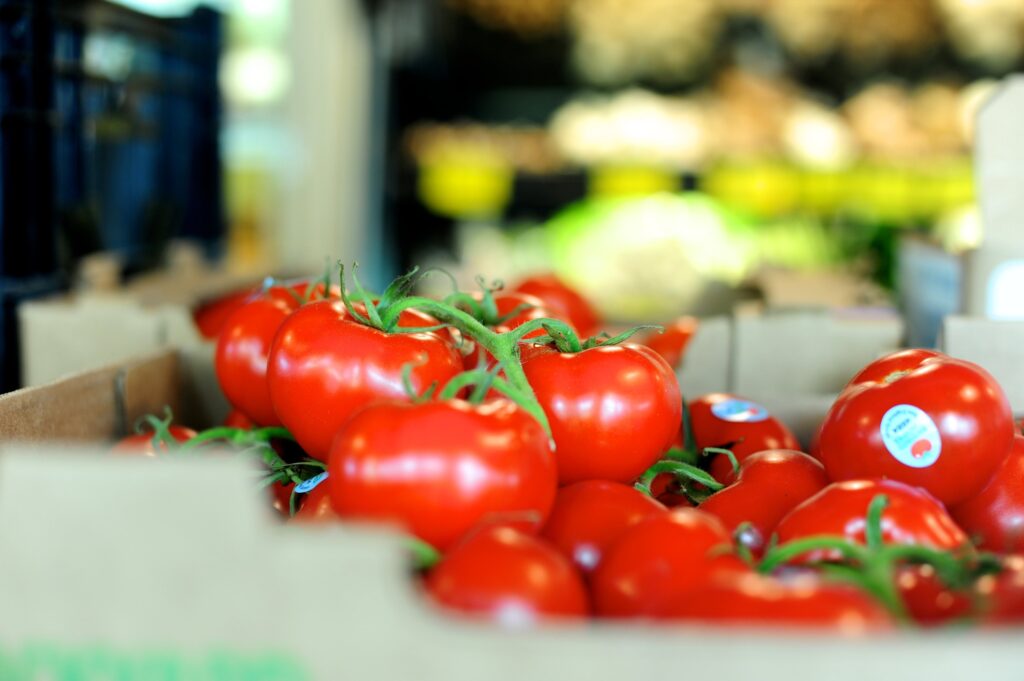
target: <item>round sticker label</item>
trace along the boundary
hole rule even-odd
[[[328,477],[328,472],[323,472],[312,478],[306,480],[296,485],[295,492],[301,494],[308,493],[316,487]]]
[[[937,462],[941,452],[941,437],[935,423],[924,411],[913,405],[902,404],[894,406],[887,411],[881,420],[880,431],[883,442],[892,456],[905,465],[914,468],[926,468]]]
[[[713,404],[711,408],[712,413],[719,419],[730,422],[743,423],[750,423],[764,421],[769,417],[767,410],[761,405],[742,399],[731,398]]]

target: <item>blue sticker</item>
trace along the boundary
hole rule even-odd
[[[931,466],[938,460],[942,447],[941,436],[933,420],[921,409],[913,405],[901,404],[889,409],[883,417],[880,426],[880,434],[883,442],[892,456],[905,465],[914,468],[925,468]]]
[[[303,494],[310,492],[328,477],[328,473],[326,471],[312,478],[306,480],[296,485],[295,490],[296,493]]]
[[[725,421],[737,423],[753,423],[767,420],[769,416],[768,412],[763,406],[747,400],[731,398],[713,404],[711,408],[712,413],[718,418]]]

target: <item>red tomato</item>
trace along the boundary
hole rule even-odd
[[[591,479],[603,479],[629,483],[649,468],[670,445],[681,423],[681,399],[676,375],[661,357],[647,347],[625,344],[614,346],[599,346],[574,354],[558,352],[552,348],[539,348],[523,365],[524,372],[550,422],[561,485]]]
[[[681,366],[686,348],[696,331],[699,323],[696,317],[682,316],[664,325],[664,331],[647,333],[640,337],[637,342],[653,349],[667,361],[675,370]]]
[[[290,514],[290,501],[292,492],[294,488],[294,483],[287,483],[275,482],[269,486],[272,507],[279,513],[287,518]]]
[[[594,309],[579,293],[552,274],[538,274],[522,280],[512,290],[516,292],[528,294],[542,300],[550,311],[554,312],[556,317],[569,323],[585,338],[598,333],[601,322],[600,316]]]
[[[576,483],[562,488],[558,491],[552,511],[541,534],[566,556],[584,573],[592,572],[599,563],[605,548],[627,528],[654,514],[666,512],[666,508],[657,501],[630,486],[615,482],[594,480]]]
[[[328,485],[325,480],[319,484],[306,494],[297,512],[292,518],[292,522],[305,523],[323,523],[336,521],[340,519],[333,509]]]
[[[140,455],[150,457],[155,457],[159,454],[165,454],[169,451],[167,445],[162,442],[156,447],[153,442],[153,431],[126,436],[117,442],[111,449],[111,453],[118,454]],[[172,439],[180,443],[191,439],[197,435],[196,431],[190,428],[176,425],[172,425],[167,428]]]
[[[416,404],[389,402],[369,406],[353,417],[340,431],[331,448],[328,482],[334,508],[340,516],[395,522],[440,550],[448,548],[471,528],[491,515],[507,513],[533,513],[543,522],[549,514],[556,493],[556,469],[545,431],[534,418],[507,400],[497,400],[480,405],[454,400]]]
[[[599,615],[615,617],[632,617],[656,614],[666,601],[675,601],[702,590],[714,575],[724,572],[745,572],[750,569],[736,556],[729,554],[731,547],[730,537],[716,517],[691,508],[678,508],[651,516],[630,527],[606,548],[603,559],[592,575],[591,583],[595,610]]]
[[[972,537],[979,548],[1006,553],[1024,550],[1024,437],[1015,435],[1011,451],[988,484],[980,493],[964,502],[950,508],[950,513],[960,526]]]
[[[939,626],[967,616],[971,613],[973,604],[969,593],[953,590],[945,586],[939,578],[933,566],[925,564],[901,566],[897,571],[896,584],[901,598],[909,614],[917,624],[924,626]]]
[[[232,409],[225,418],[222,425],[226,427],[236,428],[244,430],[251,430],[259,426],[244,414],[236,409]]]
[[[278,426],[280,422],[272,405],[267,379],[267,366],[270,349],[276,332],[286,318],[299,307],[299,302],[287,289],[275,287],[238,308],[225,322],[217,343],[215,358],[215,369],[219,384],[231,405],[254,422],[263,426]]]
[[[708,447],[726,448],[731,450],[739,461],[756,452],[775,449],[800,450],[800,444],[794,435],[782,422],[771,416],[763,406],[739,396],[723,393],[712,393],[695,398],[689,404],[693,434],[698,451]],[[732,466],[727,457],[717,456],[711,461],[710,472],[720,482],[726,483],[732,474]]]
[[[860,480],[833,483],[796,507],[781,520],[776,529],[779,544],[810,536],[825,535],[843,536],[860,543],[865,543],[865,518],[870,503],[878,493],[886,495],[889,502],[882,515],[882,534],[884,543],[913,544],[948,550],[960,550],[968,545],[967,536],[948,514],[942,504],[924,490],[894,480]],[[803,555],[804,560],[814,561],[840,558],[833,551],[819,550]]]
[[[698,590],[670,603],[659,616],[739,625],[756,625],[776,627],[806,627],[835,629],[845,634],[855,634],[893,628],[893,621],[885,609],[865,593],[851,586],[826,582],[813,575],[804,575],[783,579],[748,573],[723,575]]]
[[[995,575],[986,575],[977,581],[974,591],[980,601],[979,612],[982,622],[992,625],[1019,625],[1024,623],[1024,555],[1014,555],[1002,556],[1002,572]]]
[[[744,534],[744,544],[756,553],[760,553],[780,520],[792,509],[824,488],[828,483],[822,464],[803,453],[792,450],[769,450],[752,454],[745,459],[734,482],[699,505],[699,509],[717,516],[731,533],[743,523],[751,523],[751,531]]]
[[[218,337],[226,321],[237,309],[245,304],[259,292],[258,288],[252,287],[230,293],[200,305],[193,313],[193,320],[202,337],[209,339],[214,339]]]
[[[834,403],[821,427],[820,456],[831,479],[889,478],[924,488],[947,505],[955,505],[975,496],[985,487],[1009,452],[1014,434],[1011,408],[1001,388],[984,369],[971,363],[925,351],[908,351],[888,356],[865,368],[859,375],[865,379],[849,383]]]
[[[403,366],[411,365],[411,383],[421,393],[434,381],[441,385],[463,370],[462,358],[451,343],[436,333],[390,334],[351,320],[341,301],[319,301],[302,306],[282,323],[270,352],[267,375],[274,409],[283,424],[311,457],[326,461],[333,437],[356,411],[379,399],[409,400],[402,379]],[[402,312],[400,326],[411,328],[435,325],[435,320],[411,310]]]
[[[450,550],[428,575],[425,583],[428,593],[443,606],[467,613],[480,615],[507,625],[519,626],[550,617],[582,617],[588,614],[587,593],[581,578],[567,559],[543,540],[509,527],[492,525],[480,528]]]

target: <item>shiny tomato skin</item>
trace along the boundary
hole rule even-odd
[[[664,325],[664,329],[661,333],[656,330],[641,336],[637,342],[651,348],[664,358],[669,365],[676,369],[682,365],[686,349],[697,330],[699,325],[698,319],[691,316],[681,316]]]
[[[560,485],[591,479],[601,479],[630,483],[655,462],[673,440],[681,422],[681,398],[675,374],[663,359],[649,348],[627,344],[613,346],[599,346],[577,353],[560,353],[551,348],[538,348],[523,365],[524,372],[549,420],[555,443]]]
[[[771,415],[761,406],[737,395],[725,393],[712,393],[697,397],[688,403],[695,444],[700,451],[707,447],[729,448],[739,461],[758,451],[778,449],[799,450],[801,445],[794,434],[780,421]],[[715,411],[721,406],[731,402],[750,402],[760,410],[760,415],[751,420],[732,420],[716,415]],[[710,471],[719,482],[725,483],[732,474],[732,466],[727,456],[717,455],[711,460]]]
[[[982,576],[975,584],[973,591],[979,602],[975,613],[982,624],[989,626],[1005,626],[1010,625],[1019,626],[1024,623],[1024,554],[1010,554],[1001,557],[1002,571],[998,574]]]
[[[111,453],[117,454],[138,455],[149,457],[154,457],[168,453],[168,446],[162,442],[156,447],[153,443],[153,433],[150,431],[122,437],[111,449]],[[196,431],[187,427],[175,425],[168,426],[168,431],[172,439],[179,443],[185,442],[198,435]]]
[[[739,558],[730,554],[731,540],[725,529],[714,516],[692,508],[678,508],[646,518],[630,527],[608,546],[600,563],[590,579],[596,614],[607,617],[642,617],[656,615],[666,601],[674,601],[701,590],[712,577],[723,572],[746,572],[750,570]]]
[[[217,339],[227,319],[238,309],[259,293],[259,288],[252,287],[238,290],[202,304],[193,312],[193,319],[196,326],[203,338],[210,339]]]
[[[756,554],[761,553],[779,522],[790,510],[826,487],[829,483],[821,464],[806,454],[793,450],[769,450],[751,454],[742,462],[738,476],[724,489],[714,494],[698,506],[700,510],[710,513],[720,519],[731,534],[744,522],[752,526],[749,532],[744,533],[744,544]]]
[[[218,338],[214,364],[219,385],[231,405],[254,422],[263,426],[277,426],[281,423],[274,410],[267,381],[268,357],[276,332],[286,318],[299,306],[299,302],[285,289],[278,287],[257,296],[237,309],[225,322]]]
[[[599,332],[601,323],[600,315],[580,293],[552,274],[536,274],[520,281],[511,291],[531,295],[543,301],[548,309],[558,318],[571,324],[584,339]]]
[[[326,523],[340,520],[339,516],[334,512],[329,491],[329,486],[326,480],[319,484],[307,493],[295,515],[291,517],[291,522],[302,523]]]
[[[339,432],[331,449],[328,480],[333,507],[339,516],[397,523],[443,552],[476,524],[501,514],[533,514],[543,523],[550,511],[556,493],[557,473],[546,433],[535,419],[508,400],[495,400],[476,406],[460,400],[416,404],[389,402],[369,406],[354,416]]]
[[[926,564],[908,565],[898,567],[896,577],[896,585],[901,599],[908,613],[917,625],[929,627],[940,626],[970,615],[973,608],[972,598],[968,592],[954,590],[947,587],[938,576],[933,566]]]
[[[581,577],[567,559],[542,539],[503,525],[487,525],[472,532],[450,550],[430,572],[425,581],[426,590],[433,600],[446,608],[516,626],[554,617],[585,617],[589,611],[587,593]]]
[[[851,586],[825,582],[816,576],[806,574],[784,579],[751,573],[721,575],[697,591],[668,604],[659,614],[660,618],[693,620],[738,626],[758,625],[771,627],[829,629],[845,634],[856,634],[894,629],[894,622],[885,609],[865,593]]]
[[[820,457],[831,480],[888,478],[924,488],[950,507],[978,495],[1009,453],[1013,436],[1013,420],[1010,406],[999,384],[983,369],[975,364],[927,351],[906,351],[876,361],[888,372],[883,379],[871,364],[859,374],[874,379],[849,384],[841,393],[826,416],[821,430]],[[893,432],[909,423],[909,428],[924,433],[915,443],[898,446]],[[912,416],[891,419],[888,427],[884,423],[899,410]]]
[[[949,509],[952,516],[981,549],[1003,553],[1024,552],[1024,437],[1017,435],[1014,439],[1011,451],[988,484],[979,494]]]
[[[582,573],[590,573],[597,567],[607,546],[629,527],[652,515],[667,512],[665,506],[630,486],[611,481],[594,480],[575,483],[562,488],[558,491],[553,508],[541,534],[575,564]]]
[[[846,387],[866,382],[881,382],[893,373],[904,370],[909,366],[916,366],[928,359],[944,357],[939,351],[917,348],[913,348],[890,353],[867,365],[851,378]]]
[[[778,524],[776,530],[779,545],[802,538],[820,535],[842,536],[859,543],[865,543],[865,519],[869,504],[876,495],[883,494],[888,498],[888,504],[882,515],[882,536],[885,543],[912,544],[947,550],[965,550],[969,544],[967,536],[949,515],[943,505],[925,490],[892,480],[854,480],[833,483],[791,510]],[[835,559],[840,557],[827,549],[804,554],[803,560]]]
[[[326,460],[334,436],[355,412],[373,402],[383,399],[409,400],[402,379],[403,366],[411,365],[411,383],[419,394],[436,381],[440,386],[463,370],[462,358],[449,340],[435,333],[389,334],[351,319],[341,301],[318,301],[301,306],[282,323],[272,345],[268,365],[268,381],[274,409],[283,424],[311,457]],[[436,323],[424,315],[406,309],[398,325],[410,328],[429,326]]]

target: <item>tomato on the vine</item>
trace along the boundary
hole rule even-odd
[[[325,461],[334,436],[356,411],[380,399],[410,400],[403,382],[403,368],[410,367],[409,378],[414,391],[421,392],[433,383],[443,384],[464,369],[462,358],[451,341],[436,333],[389,333],[353,320],[342,301],[315,301],[300,307],[281,324],[270,351],[267,376],[273,407],[281,421],[310,456]],[[403,310],[398,322],[399,327],[422,328],[436,325],[436,320],[413,310]]]
[[[980,548],[1005,553],[1024,551],[1024,437],[1017,435],[1014,439],[1011,451],[984,489],[973,497],[949,509],[952,516]]]
[[[558,492],[550,515],[542,531],[542,535],[571,560],[585,573],[593,571],[600,562],[604,550],[627,528],[654,514],[666,512],[666,508],[657,501],[630,486],[610,481],[593,480],[575,483],[562,488]]]
[[[844,388],[827,415],[820,432],[820,456],[831,479],[840,480],[883,477],[922,487],[947,505],[955,505],[974,497],[986,486],[1010,451],[1013,437],[1013,420],[1010,406],[1000,386],[984,369],[974,364],[929,351],[911,350],[888,355],[865,368]]]
[[[672,442],[680,426],[682,413],[680,392],[675,374],[665,361],[650,348],[628,344],[597,346],[574,353],[562,353],[551,347],[537,348],[523,365],[523,371],[550,422],[561,485],[594,478],[630,483],[653,464]]]
[[[677,370],[682,364],[685,352],[699,325],[697,318],[690,316],[681,316],[664,325],[663,331],[655,331],[644,334],[635,341],[654,350],[666,360],[670,366]]]
[[[544,302],[547,309],[554,313],[554,316],[572,325],[584,339],[598,333],[601,322],[599,314],[581,294],[552,274],[536,274],[520,281],[512,290],[518,292],[534,296]]]
[[[784,579],[751,573],[722,575],[706,584],[699,590],[670,602],[657,614],[664,619],[692,619],[723,624],[831,628],[845,634],[856,634],[893,628],[894,622],[886,610],[869,595],[855,587],[827,582],[816,576],[806,574]]]
[[[708,447],[729,449],[741,463],[747,456],[759,451],[778,449],[799,450],[800,444],[792,432],[761,405],[741,397],[725,393],[712,393],[697,397],[688,403],[691,425],[696,447],[700,451]],[[733,467],[727,457],[717,454],[711,462],[710,471],[718,482],[727,482]]]
[[[859,543],[865,543],[866,514],[870,503],[878,494],[884,494],[889,500],[882,514],[882,539],[884,543],[913,544],[950,551],[966,550],[969,546],[968,537],[949,515],[943,505],[926,491],[894,480],[852,480],[833,483],[794,508],[778,524],[776,530],[779,545],[802,538],[826,535],[843,537]],[[802,560],[813,561],[839,558],[832,550],[821,549],[805,553]]]
[[[119,440],[111,449],[111,453],[118,454],[139,455],[149,457],[154,457],[165,454],[170,451],[167,444],[163,442],[153,444],[154,433],[150,431],[126,436]],[[183,443],[195,437],[198,433],[190,428],[177,425],[171,425],[166,428],[172,441]]]
[[[444,551],[481,520],[503,514],[526,513],[535,515],[539,523],[546,519],[553,503],[557,484],[556,470],[546,433],[534,418],[509,400],[499,399],[476,405],[458,399],[411,404],[406,402],[381,402],[361,410],[340,430],[330,450],[328,485],[334,509],[340,516],[397,523],[436,548]]]
[[[678,508],[655,514],[631,526],[606,548],[603,558],[591,578],[595,611],[600,615],[612,617],[632,617],[656,615],[666,602],[673,602],[702,590],[713,576],[725,572],[747,572],[751,569],[731,552],[731,539],[722,524],[712,515],[691,508]]]
[[[719,518],[730,532],[734,532],[742,525],[747,524],[748,530],[742,533],[743,544],[756,553],[761,552],[781,519],[792,509],[824,488],[828,483],[823,466],[806,454],[793,450],[769,450],[755,453],[744,459],[734,480],[724,489],[713,494],[698,506],[700,510],[710,513]]]
[[[911,618],[920,626],[938,626],[969,616],[973,609],[973,600],[969,591],[952,589],[943,583],[932,564],[909,564],[900,567],[896,574],[896,583],[901,600]]]
[[[216,340],[228,318],[239,308],[244,305],[257,294],[259,289],[254,287],[249,287],[229,293],[202,304],[193,312],[193,321],[203,338]]]
[[[506,625],[520,626],[551,617],[581,617],[587,615],[589,610],[587,595],[582,579],[568,560],[542,539],[500,524],[484,526],[474,531],[452,548],[427,576],[425,583],[427,591],[436,602],[448,608],[489,618]]]

